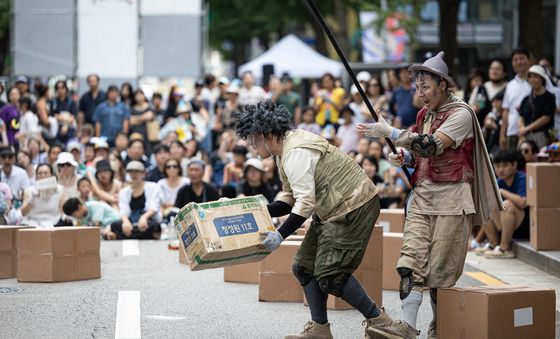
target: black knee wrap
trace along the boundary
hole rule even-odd
[[[302,286],[304,286],[311,281],[314,277],[313,273],[300,266],[299,265],[294,263],[292,267],[292,271],[295,276]]]
[[[413,272],[411,269],[404,267],[397,267],[397,272],[401,278],[399,286],[400,299],[403,300],[409,295],[412,290],[414,284],[413,281]]]
[[[324,278],[318,281],[319,286],[322,291],[327,294],[331,294],[337,297],[342,297],[343,288],[350,276],[350,274],[341,273],[341,274]]]
[[[436,288],[430,288],[430,297],[434,304],[437,304],[437,295],[438,289]]]

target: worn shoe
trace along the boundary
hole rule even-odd
[[[386,327],[377,326],[372,328],[369,334],[371,339],[415,339],[421,333],[404,321],[398,320],[393,322],[390,326]]]
[[[313,321],[308,321],[304,327],[304,330],[300,334],[296,335],[289,335],[284,337],[284,339],[334,339],[330,330],[330,322],[323,325],[317,323]]]
[[[437,339],[437,325],[435,321],[431,321],[429,325],[428,330],[427,339]]]
[[[476,248],[474,251],[475,254],[480,256],[484,255],[486,251],[493,250],[494,248],[494,246],[489,243],[486,243],[486,245],[482,247]]]
[[[496,246],[493,250],[489,250],[484,253],[484,257],[488,259],[508,259],[515,258],[515,254],[510,250],[504,250],[499,247],[501,246]]]
[[[362,325],[365,325],[365,339],[371,339],[373,338],[371,334],[369,332],[373,330],[374,327],[386,327],[391,325],[393,321],[390,316],[386,313],[383,307],[379,308],[381,312],[379,316],[375,318],[370,318],[363,321]]]

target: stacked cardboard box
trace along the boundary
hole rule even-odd
[[[399,290],[400,277],[397,272],[396,268],[403,242],[403,233],[384,232],[383,237],[383,289],[390,290]]]
[[[381,209],[380,214],[378,218],[377,223],[383,227],[383,232],[392,232],[403,233],[404,231],[405,216],[404,209]]]
[[[224,267],[224,281],[227,282],[244,283],[257,284],[259,280],[260,262],[251,262],[249,263]]]
[[[530,207],[530,240],[532,247],[538,250],[560,250],[560,191],[557,184],[560,180],[560,163],[529,163],[527,166],[527,202]]]
[[[29,228],[25,226],[0,226],[0,279],[12,278],[16,278],[17,258],[17,238],[18,230],[24,228]]]
[[[439,289],[438,294],[437,313],[438,337],[448,339],[463,339],[467,338],[486,339],[535,338],[551,339],[555,337],[556,302],[555,291],[551,289],[520,287],[506,285],[502,286]]]
[[[301,241],[284,241],[279,247],[260,263],[259,282],[259,301],[280,302],[303,302],[303,290],[299,282],[292,273],[292,267],[295,255],[301,245]]]
[[[17,280],[23,282],[55,282],[93,279],[100,278],[100,232],[98,227],[58,227],[47,229],[22,229],[18,231],[17,240]]]
[[[371,234],[369,242],[361,264],[353,275],[362,285],[369,295],[378,305],[382,305],[383,273],[383,257],[384,253],[383,234],[383,228],[380,226],[376,226]],[[337,298],[329,294],[327,302],[327,309],[340,310],[352,309],[352,307],[340,298]]]
[[[267,202],[263,195],[253,197],[246,197],[198,204],[190,203],[181,209],[174,221],[180,240],[180,251],[183,251],[191,270],[199,270],[259,261],[270,253],[259,247],[260,242],[259,233],[268,230],[274,230],[273,223],[266,206]]]

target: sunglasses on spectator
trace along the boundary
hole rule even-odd
[[[144,171],[138,170],[128,170],[125,172],[130,173],[144,173]]]
[[[174,168],[176,169],[180,167],[177,165],[166,165],[165,168],[168,169]]]
[[[67,167],[71,167],[73,166],[69,163],[61,163],[63,164],[58,164],[58,167],[63,168]]]
[[[526,154],[530,152],[530,149],[525,148],[521,148],[523,149],[520,149],[523,154]]]
[[[11,154],[3,154],[5,155],[1,155],[0,158],[5,159],[11,159],[15,157],[15,155]]]

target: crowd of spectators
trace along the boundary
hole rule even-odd
[[[15,85],[7,89],[7,102],[0,102],[0,163],[0,194],[7,203],[0,206],[3,223],[50,227],[62,225],[84,224],[101,226],[105,239],[142,238],[159,238],[163,226],[177,210],[190,202],[202,202],[245,195],[261,194],[271,202],[281,189],[274,159],[257,159],[246,141],[238,139],[234,130],[236,113],[248,105],[268,99],[286,106],[293,115],[293,126],[321,135],[357,161],[378,188],[382,208],[402,207],[411,188],[402,170],[390,166],[387,157],[389,150],[384,140],[372,140],[360,137],[356,124],[374,121],[356,86],[344,87],[340,80],[328,73],[310,86],[308,99],[301,96],[288,74],[271,78],[264,88],[257,85],[251,73],[244,73],[240,79],[217,78],[210,74],[195,82],[191,97],[174,85],[167,94],[154,93],[148,98],[143,90],[128,83],[101,88],[98,75],[87,76],[88,89],[81,97],[68,87],[71,82],[59,80],[52,89],[38,79],[33,84],[24,76],[17,77]],[[526,162],[537,161],[545,152],[548,145],[558,140],[560,96],[546,60],[534,63],[527,49],[517,48],[510,57],[515,77],[507,82],[507,64],[500,60],[492,61],[487,71],[473,69],[464,87],[455,93],[471,106],[477,115],[489,152],[497,157],[497,169],[511,163],[522,173]],[[422,107],[407,67],[375,73],[359,72],[357,78],[371,104],[394,126],[406,129],[415,123],[417,111]],[[499,248],[508,251],[509,231],[499,240],[496,233],[504,228],[519,227],[526,213],[524,199],[513,198],[506,193],[508,211],[515,210],[514,227],[495,216],[494,223],[476,231],[472,247],[484,247],[484,238],[491,240],[484,250]],[[512,190],[511,173],[498,170],[503,190]],[[525,192],[515,192],[523,198]],[[515,176],[516,184],[522,177]]]

